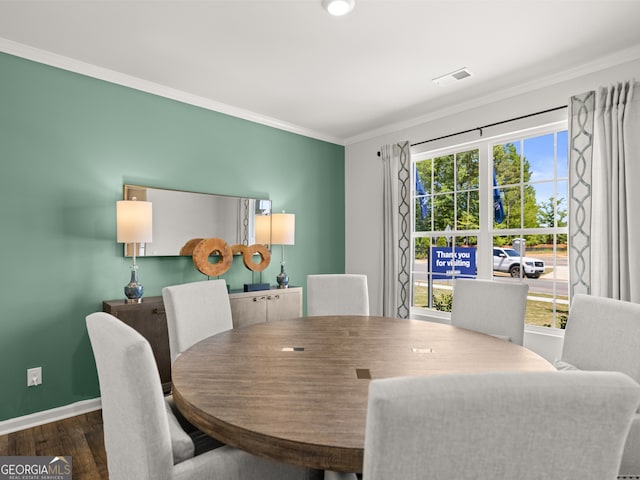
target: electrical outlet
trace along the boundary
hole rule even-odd
[[[36,386],[42,384],[42,367],[36,367],[27,369],[27,386],[31,387],[32,386]]]

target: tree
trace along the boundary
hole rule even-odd
[[[505,218],[502,223],[495,226],[499,229],[520,228],[533,228],[538,227],[536,198],[535,197],[535,188],[527,184],[531,177],[530,165],[526,158],[520,156],[517,152],[514,144],[494,145],[494,163],[498,184],[501,188],[505,213]]]
[[[454,230],[473,230],[479,228],[479,151],[475,149],[417,162],[416,169],[424,187],[429,207],[429,214],[423,219],[421,215],[420,202],[416,200],[415,231],[444,231],[448,226]],[[534,187],[528,184],[532,174],[530,165],[526,158],[520,156],[513,143],[494,146],[493,162],[504,205],[505,215],[504,222],[495,225],[497,229],[534,228],[539,227],[538,212]],[[457,238],[456,244],[473,244],[474,238]]]
[[[567,211],[564,198],[559,198],[554,202],[553,196],[546,201],[541,202],[538,206],[538,221],[541,227],[552,227],[556,226],[561,227],[567,226]],[[557,243],[561,244],[566,242],[567,238],[566,234],[557,235]],[[548,244],[553,244],[553,235],[547,235],[544,242]]]
[[[466,152],[461,152],[423,161],[416,163],[417,173],[420,177],[428,199],[429,213],[424,220],[421,215],[420,204],[416,199],[416,231],[444,231],[448,226],[454,230],[471,229],[477,229],[479,225],[478,149]]]

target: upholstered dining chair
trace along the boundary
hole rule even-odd
[[[164,401],[160,379],[151,348],[147,340],[136,331],[108,313],[98,312],[86,316],[86,323],[97,367],[101,395],[104,437],[110,480],[125,480],[214,479],[218,480],[243,479],[299,480],[323,478],[321,473],[260,458],[229,446],[222,446],[196,455],[195,447],[189,435],[181,429],[168,404]]]
[[[466,479],[483,480],[552,480],[569,479],[592,480],[615,479],[633,412],[640,406],[640,386],[627,376],[617,372],[572,372],[565,375],[558,372],[493,372],[481,374],[467,374],[373,380],[370,385],[365,435],[363,479],[368,480],[402,479],[407,480]]]
[[[196,343],[210,336],[233,328],[231,309],[225,279],[201,281],[165,287],[161,290],[166,312],[171,360],[172,365],[181,353]]]
[[[367,280],[367,276],[358,274],[315,274],[307,276],[307,315],[312,316],[339,315],[369,315],[369,298]]]
[[[452,325],[484,333],[521,345],[523,344],[525,318],[528,284],[474,279],[457,279],[454,284],[451,320]]]
[[[566,325],[561,359],[554,364],[560,370],[577,370],[614,371],[625,373],[640,384],[640,304],[613,299],[576,293],[572,301]],[[626,444],[620,467],[620,475],[640,477],[640,411],[635,414]]]

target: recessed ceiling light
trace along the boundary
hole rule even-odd
[[[446,85],[469,77],[473,74],[465,67],[438,77],[431,79],[434,83],[440,86]]]
[[[322,0],[322,4],[325,10],[332,15],[337,16],[341,16],[346,14],[350,12],[354,7],[355,0]]]

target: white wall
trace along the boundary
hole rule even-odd
[[[567,104],[570,96],[620,81],[640,77],[640,57],[596,71],[592,64],[592,72],[577,76],[554,83],[547,79],[543,88],[529,89],[528,93],[510,94],[506,91],[501,99],[492,101],[479,99],[474,107],[461,111],[460,106],[452,106],[454,113],[413,126],[407,126],[391,133],[386,133],[347,145],[345,150],[346,256],[346,273],[366,273],[370,292],[371,314],[382,315],[382,165],[377,153],[382,145],[406,140],[413,143],[505,120]],[[546,343],[544,338],[535,338],[529,342],[537,352],[548,358],[560,355],[556,339]],[[613,64],[610,59],[605,63]]]

